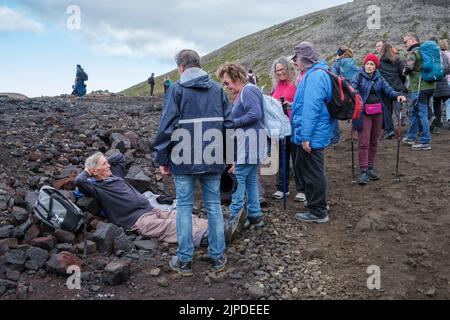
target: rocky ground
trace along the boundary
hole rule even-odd
[[[246,230],[228,249],[229,264],[226,270],[218,274],[209,272],[205,249],[197,250],[193,266],[194,277],[182,278],[169,270],[168,261],[177,247],[132,235],[89,214],[88,239],[90,253],[85,261],[81,257],[83,235],[51,230],[38,223],[31,213],[38,189],[45,184],[52,185],[72,196],[73,180],[87,156],[98,150],[109,153],[119,150],[126,153],[131,168],[127,179],[141,190],[147,189],[159,194],[174,194],[171,179],[161,177],[152,163],[149,144],[157,129],[162,98],[129,98],[112,95],[91,95],[82,100],[67,97],[28,99],[0,98],[0,281],[0,299],[289,299],[450,299],[449,207],[450,187],[448,175],[450,132],[445,130],[433,137],[433,150],[429,152],[414,152],[405,146],[401,146],[400,183],[394,183],[396,140],[382,141],[377,167],[384,178],[364,187],[352,186],[350,142],[326,150],[329,185],[330,223],[326,225],[307,225],[294,220],[294,214],[304,209],[303,204],[293,202],[293,196],[287,200],[287,209],[283,209],[281,202],[271,201],[264,211],[267,225],[263,228]],[[81,289],[68,290],[66,267],[73,264],[81,266]],[[381,272],[381,290],[368,290],[369,266],[378,266]],[[274,177],[262,177],[269,197],[274,190]],[[96,213],[95,203],[87,201],[78,205],[88,212]],[[204,215],[199,195],[196,202],[196,214]]]

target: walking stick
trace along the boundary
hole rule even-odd
[[[286,159],[286,137],[284,137],[282,141],[282,179],[283,199],[283,209],[286,209]],[[287,116],[287,109],[285,103],[285,99],[284,97],[280,97],[280,102],[281,102],[284,114]]]
[[[353,130],[352,123],[350,123],[350,129],[351,133],[350,135],[351,141],[351,145],[352,163],[352,184],[354,185],[356,184],[355,173],[355,169],[354,171],[355,165],[354,148]]]
[[[395,178],[394,181],[395,183],[399,183],[400,182],[399,175],[399,159],[400,153],[401,133],[401,122],[403,109],[401,106],[399,113],[398,121],[397,136],[397,149],[396,168]]]

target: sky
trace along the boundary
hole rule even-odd
[[[126,1],[108,0],[0,0],[0,92],[21,93],[31,97],[71,94],[77,64],[81,64],[89,76],[87,91],[106,90],[118,92],[147,79],[153,71],[158,76],[176,68],[173,56],[184,48],[194,49],[203,56],[239,38],[297,17],[313,12],[349,2],[352,0],[285,0],[281,1],[267,0],[130,0]]]

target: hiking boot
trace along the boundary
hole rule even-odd
[[[173,256],[170,261],[169,264],[170,268],[174,271],[182,275],[183,276],[191,276],[193,275],[192,268],[192,263],[191,261],[187,262],[181,262],[178,258],[178,256]]]
[[[216,260],[214,260],[211,264],[210,268],[214,271],[219,272],[224,270],[227,263],[227,257],[225,253],[223,253],[221,257]]]
[[[254,218],[252,217],[248,217],[246,223],[244,224],[244,228],[246,229],[250,228],[251,225],[254,225],[256,229],[257,228],[260,228],[264,226],[264,221],[262,216]]]
[[[429,143],[425,144],[420,143],[412,145],[412,150],[421,151],[427,151],[431,150],[431,145]]]
[[[275,199],[279,199],[277,200],[283,199],[283,192],[281,191],[277,191],[273,194],[273,198]],[[286,197],[290,195],[290,192],[286,192]]]
[[[243,207],[239,212],[237,216],[232,219],[229,224],[230,229],[227,233],[228,240],[227,243],[231,243],[233,241],[239,236],[243,229],[247,221],[247,212],[246,212]]]
[[[294,201],[301,202],[302,202],[306,201],[306,197],[304,193],[300,192],[298,193],[297,194],[294,199]]]
[[[380,178],[380,176],[376,169],[372,168],[369,168],[367,172],[368,176],[369,179],[372,180],[379,180]]]
[[[439,134],[440,132],[440,128],[438,127],[434,127],[433,132],[435,134]]]
[[[405,136],[402,140],[402,143],[409,145],[413,146],[411,145],[415,144],[415,140],[411,140],[406,137]]]
[[[389,132],[384,134],[383,139],[391,139],[395,136],[395,132],[393,131]]]
[[[358,184],[361,185],[366,185],[369,181],[369,176],[367,172],[368,171],[362,171],[360,174],[359,178],[358,179]]]
[[[295,215],[295,219],[305,222],[310,223],[315,223],[319,224],[326,223],[330,220],[329,219],[328,215],[322,218],[318,218],[318,217],[314,215],[309,212],[304,212],[306,213],[298,213]]]

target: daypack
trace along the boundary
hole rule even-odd
[[[343,59],[339,62],[339,66],[340,74],[341,75],[345,78],[351,81],[356,73],[358,72],[358,68],[354,59],[348,58],[347,59]]]
[[[284,114],[282,106],[280,102],[276,99],[270,96],[263,94],[263,118],[262,123],[264,127],[269,138],[274,139],[282,139],[286,137],[291,135],[291,127],[288,116]],[[241,98],[241,103],[243,103],[242,97],[243,95],[243,91],[242,89]]]
[[[247,77],[248,82],[252,84],[256,85],[256,76],[253,74],[248,74]]]
[[[444,66],[441,54],[440,48],[436,42],[432,41],[426,41],[420,46],[419,51],[423,62],[422,66],[421,75],[422,80],[429,82],[434,82],[443,79],[444,75]]]
[[[330,77],[332,84],[332,97],[330,101],[326,103],[328,111],[331,117],[335,118],[339,120],[356,120],[358,119],[363,107],[363,100],[358,91],[353,88],[349,80],[343,77],[332,73],[328,70],[321,68],[317,69],[318,70],[322,70],[326,72]]]
[[[82,74],[82,80],[84,81],[88,81],[88,75],[83,69]]]

